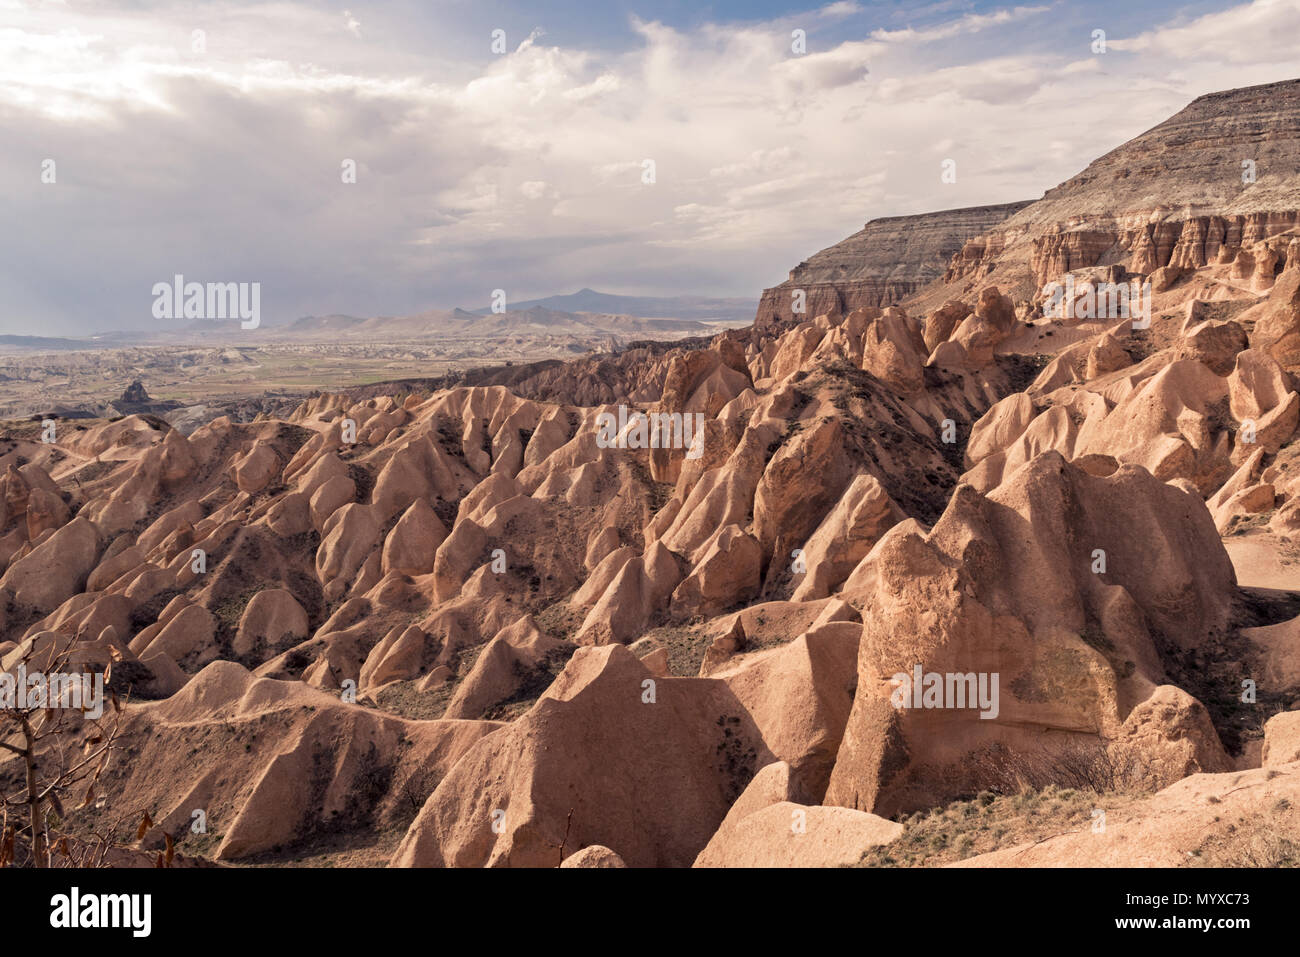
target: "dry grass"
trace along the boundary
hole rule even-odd
[[[901,837],[887,845],[872,849],[860,862],[861,867],[905,867],[940,866],[992,851],[1038,841],[1069,831],[1091,828],[1093,808],[1103,807],[1108,814],[1141,798],[1139,793],[1099,793],[1049,786],[1002,797],[985,790],[970,801],[958,801],[944,807],[916,813],[901,820],[905,828]]]
[[[442,717],[459,682],[459,678],[454,678],[435,688],[424,692],[417,690],[421,679],[394,681],[372,695],[377,707],[382,711],[411,720],[434,720]]]
[[[1290,801],[1281,798],[1270,810],[1242,817],[1206,838],[1201,845],[1190,853],[1188,865],[1194,867],[1226,867],[1293,868],[1300,867],[1300,822]]]
[[[668,655],[671,675],[693,677],[698,675],[705,653],[715,636],[702,626],[693,624],[663,626],[649,629],[641,637],[653,639],[665,648]]]

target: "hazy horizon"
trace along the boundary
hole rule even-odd
[[[515,3],[448,3],[433,11],[398,2],[310,7],[294,3],[37,4],[0,0],[0,127],[10,148],[0,153],[3,199],[12,226],[0,250],[0,334],[60,336],[170,326],[151,314],[151,287],[178,274],[199,282],[261,283],[263,315],[273,322],[311,314],[404,315],[432,308],[483,308],[499,288],[511,303],[589,288],[623,295],[755,298],[797,262],[881,217],[1034,198],[1205,92],[1289,78],[1299,12],[1291,2],[1102,4],[1083,12],[1065,4],[713,4],[705,14],[662,0],[589,10],[576,3],[553,6],[542,19]],[[955,161],[956,182],[940,183],[940,163]],[[1106,30],[1106,53],[1090,51],[1097,29]]]

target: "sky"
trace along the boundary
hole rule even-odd
[[[1035,198],[1103,153],[1164,120],[1202,93],[1299,76],[1300,0],[1190,2],[875,3],[851,0],[814,4],[774,2],[411,0],[336,3],[0,0],[0,334],[55,335],[161,327],[177,320],[153,318],[153,286],[181,273],[188,282],[260,282],[263,322],[314,314],[401,315],[437,308],[489,306],[498,288],[510,302],[590,288],[629,295],[756,296],[800,261],[882,216]],[[943,182],[944,161],[955,163],[955,182]]]

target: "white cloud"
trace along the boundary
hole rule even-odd
[[[755,150],[743,161],[709,169],[709,176],[714,177],[731,178],[756,173],[769,173],[787,167],[797,155],[795,150],[788,146]]]
[[[818,12],[819,16],[826,18],[837,18],[849,16],[861,12],[862,7],[851,0],[839,0],[822,7]]]
[[[933,27],[917,30],[906,28],[892,31],[879,29],[872,32],[871,39],[887,43],[926,43],[980,31],[996,26],[1004,25],[1050,10],[1049,6],[1021,7],[999,10],[987,14],[968,14],[958,19]]]
[[[1300,27],[1300,4],[1293,0],[1254,0],[1222,11],[1204,15],[1184,25],[1162,27],[1144,32],[1132,38],[1112,40],[1108,44],[1114,49],[1181,60],[1207,60],[1233,64],[1285,63],[1294,66]]]
[[[633,46],[619,50],[564,47],[536,29],[503,56],[474,50],[461,62],[420,56],[387,42],[383,20],[368,13],[363,44],[353,17],[287,2],[203,7],[206,53],[191,50],[195,8],[26,7],[6,15],[0,45],[0,203],[29,228],[0,242],[0,296],[25,315],[140,327],[125,298],[143,282],[178,271],[263,280],[268,310],[379,313],[481,300],[484,288],[509,287],[517,297],[620,282],[752,296],[805,256],[847,235],[875,216],[1035,197],[1107,150],[1165,118],[1201,92],[1285,77],[1281,48],[1291,41],[1295,3],[1256,2],[1111,42],[1120,53],[1089,57],[1074,25],[1067,46],[1037,5],[974,14],[931,11],[921,29],[852,30],[845,20],[866,12],[846,2],[812,11],[807,55],[791,53],[789,20],[680,29],[654,21],[631,20]],[[27,186],[45,155],[59,160],[59,185],[41,192]],[[1027,48],[996,41],[1028,23],[1044,42]],[[43,249],[60,248],[62,277],[43,284]],[[954,43],[941,59],[925,44],[980,32],[988,42]],[[940,188],[938,159],[957,159],[959,183]],[[358,183],[343,186],[337,172],[344,157],[358,161]],[[645,159],[656,162],[655,184],[641,181]]]

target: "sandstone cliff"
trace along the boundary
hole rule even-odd
[[[806,293],[806,312],[798,318],[809,318],[829,312],[848,312],[860,307],[881,308],[899,302],[940,277],[954,255],[960,252],[966,241],[1000,223],[1029,204],[1022,202],[948,210],[911,216],[886,217],[870,221],[856,234],[815,254],[791,270],[787,281],[763,291],[755,323],[762,328],[776,319],[792,319],[792,293],[799,288]]]
[[[946,291],[935,300],[992,281],[1022,297],[1068,271],[1095,266],[1124,265],[1133,274],[1147,275],[1166,265],[1183,270],[1232,261],[1242,249],[1300,224],[1300,79],[1203,95],[1172,117],[1094,161],[1079,173],[982,235],[968,240],[952,261],[945,275]]]

